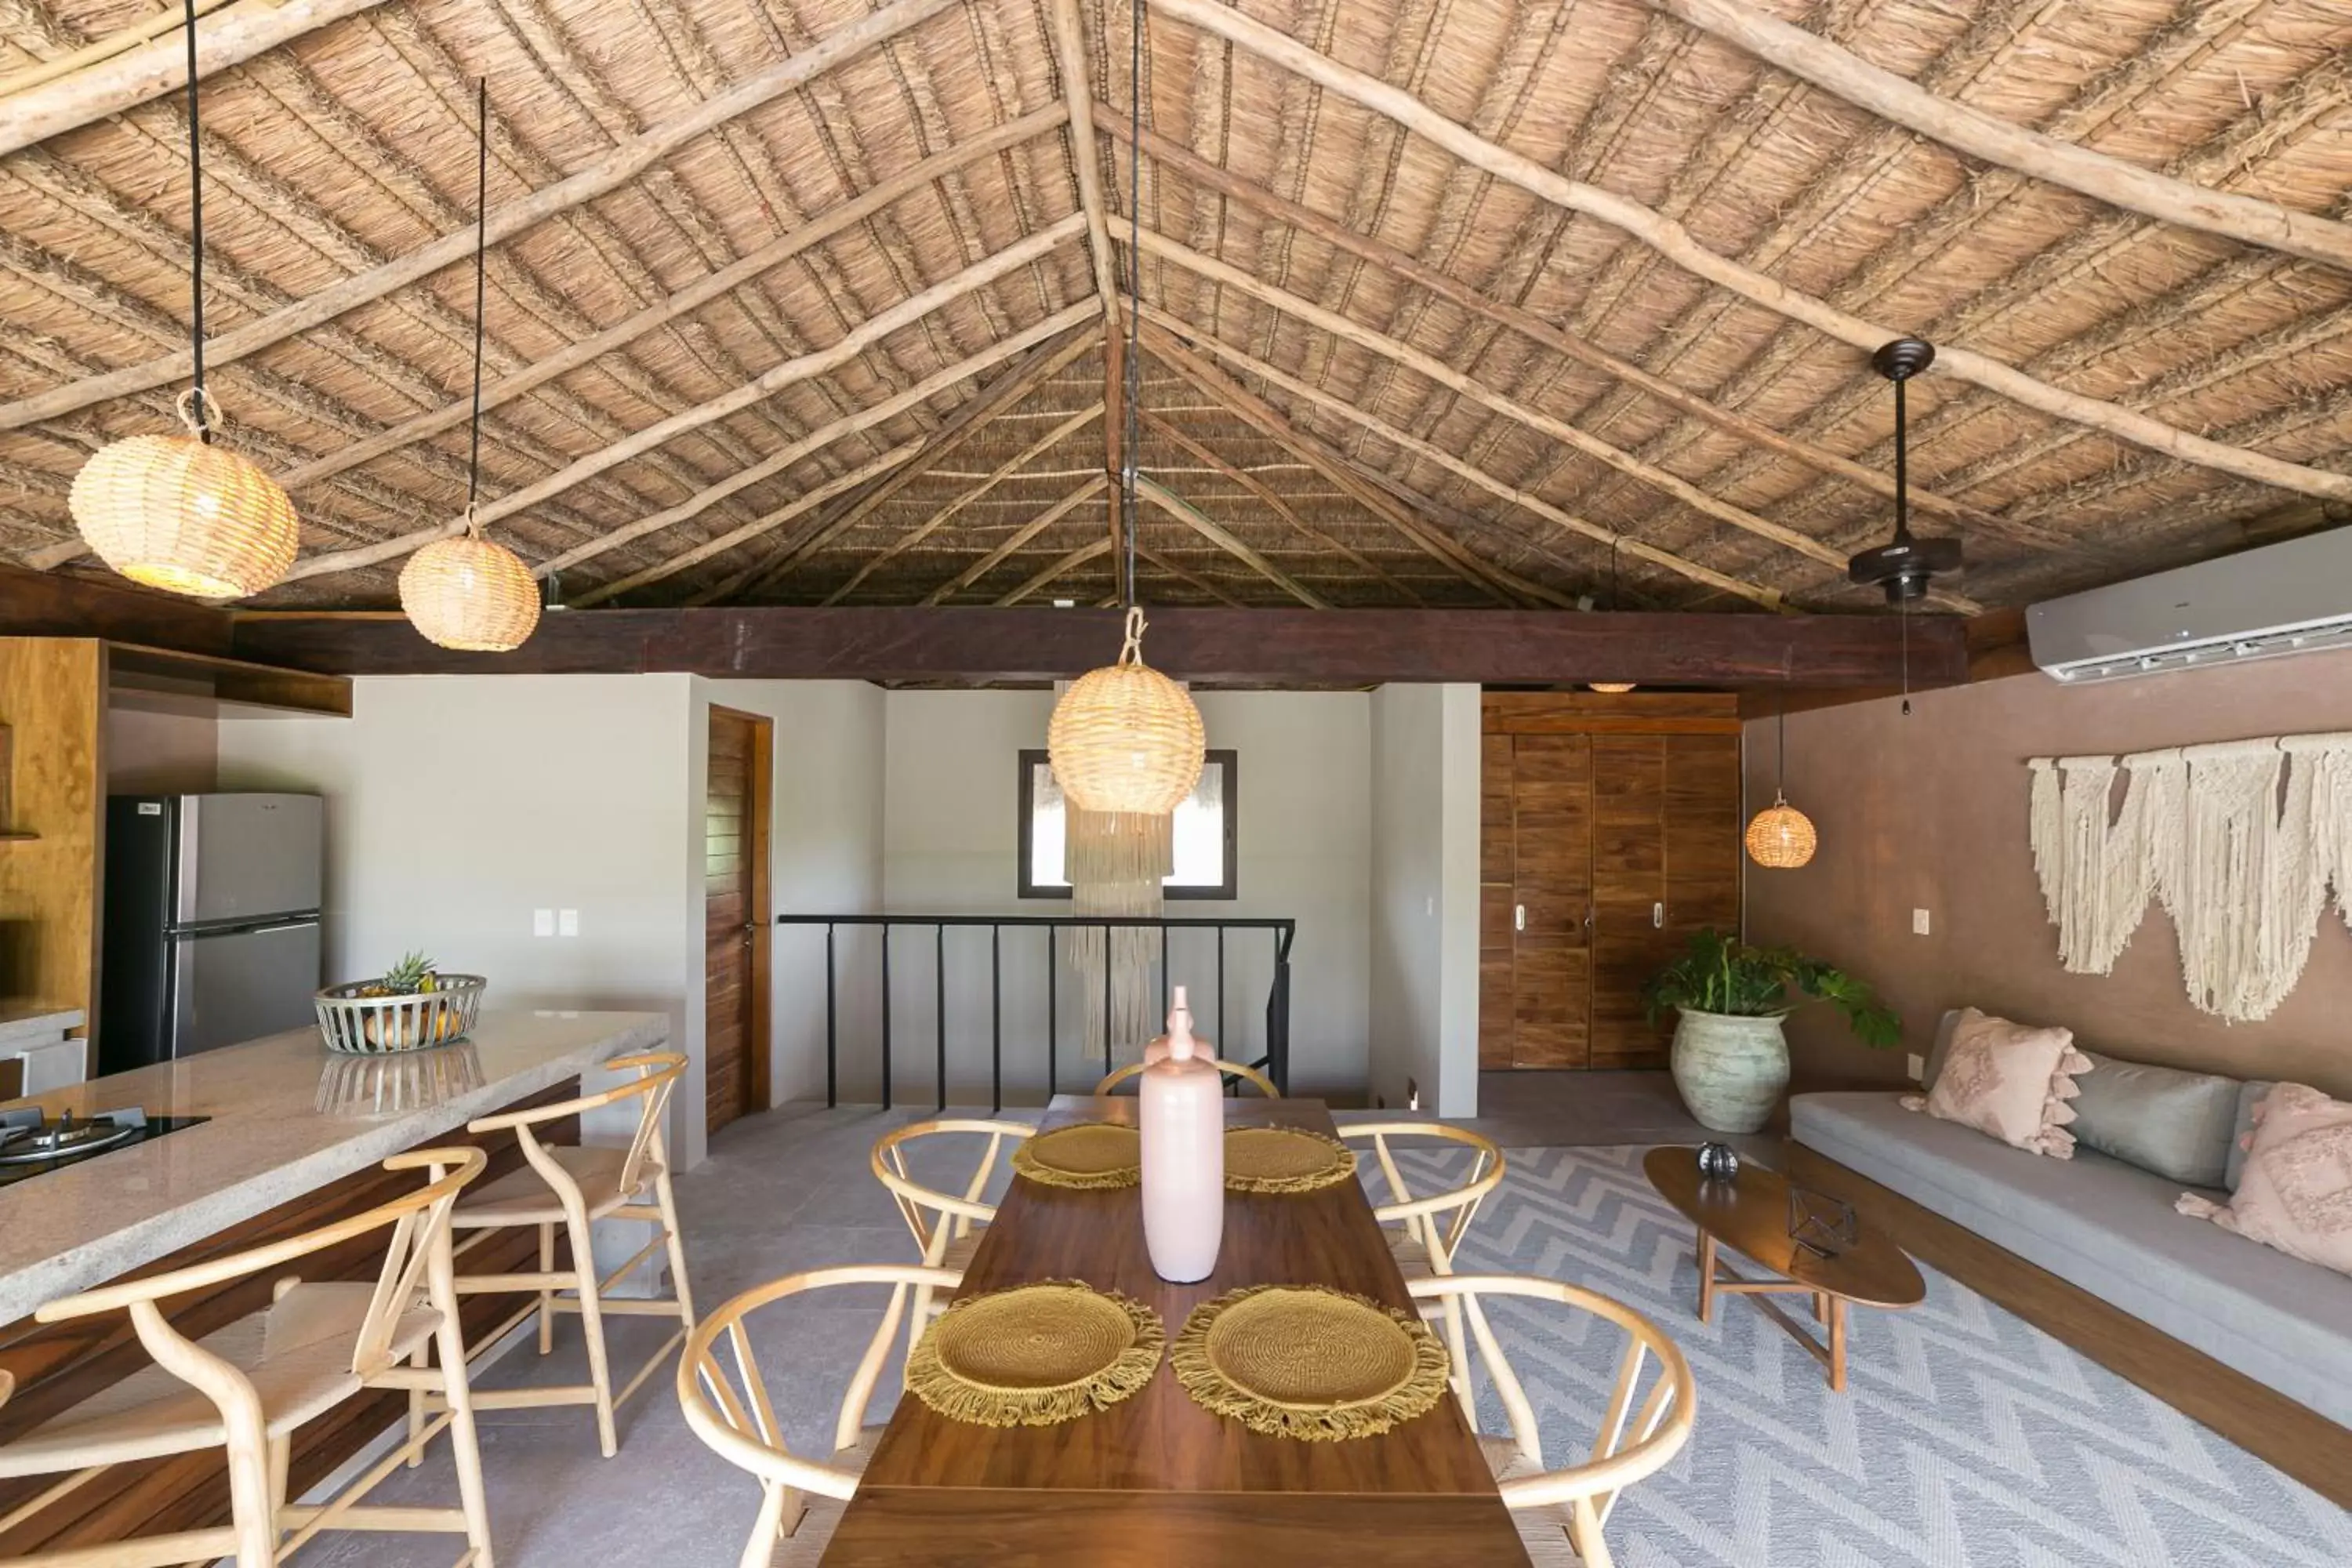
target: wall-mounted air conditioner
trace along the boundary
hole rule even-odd
[[[2025,614],[2033,663],[2060,681],[2084,683],[2352,646],[2352,528],[2329,531],[2032,605]]]

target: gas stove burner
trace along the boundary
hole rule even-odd
[[[76,1122],[68,1112],[57,1122],[0,1130],[0,1163],[26,1163],[58,1160],[96,1152],[138,1137],[144,1129],[143,1120],[118,1121],[110,1118]]]

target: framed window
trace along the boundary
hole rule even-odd
[[[1163,896],[1171,900],[1232,900],[1237,897],[1237,766],[1234,750],[1207,750],[1202,775],[1192,795],[1180,805],[1173,818],[1173,872],[1163,883]],[[1043,749],[1019,752],[1018,898],[1069,898],[1072,892],[1064,874],[1065,803]]]

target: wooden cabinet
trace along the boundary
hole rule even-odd
[[[1651,1026],[1641,1005],[1641,987],[1695,930],[1736,928],[1739,920],[1740,741],[1735,699],[1709,694],[1488,693],[1485,703],[1482,768],[1480,1065],[1484,1068],[1561,1068],[1662,1067],[1668,1030]]]

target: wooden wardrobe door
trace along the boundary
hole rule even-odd
[[[1507,733],[1482,736],[1479,1016],[1479,1066],[1484,1069],[1513,1067],[1516,982],[1513,921],[1514,899],[1513,741]]]
[[[1513,740],[1512,802],[1514,817],[1514,1066],[1520,1068],[1581,1068],[1589,1065],[1592,955],[1588,921],[1592,896],[1594,740],[1585,735],[1519,735]]]
[[[1708,926],[1735,935],[1739,928],[1742,850],[1740,739],[1737,734],[1669,735],[1665,773],[1666,930],[1672,950],[1680,950],[1694,933]]]
[[[1645,1020],[1640,992],[1672,948],[1663,922],[1666,893],[1666,736],[1597,735],[1592,742],[1592,893],[1593,908],[1591,1064],[1594,1068],[1640,1068],[1664,1065],[1661,1037]]]

